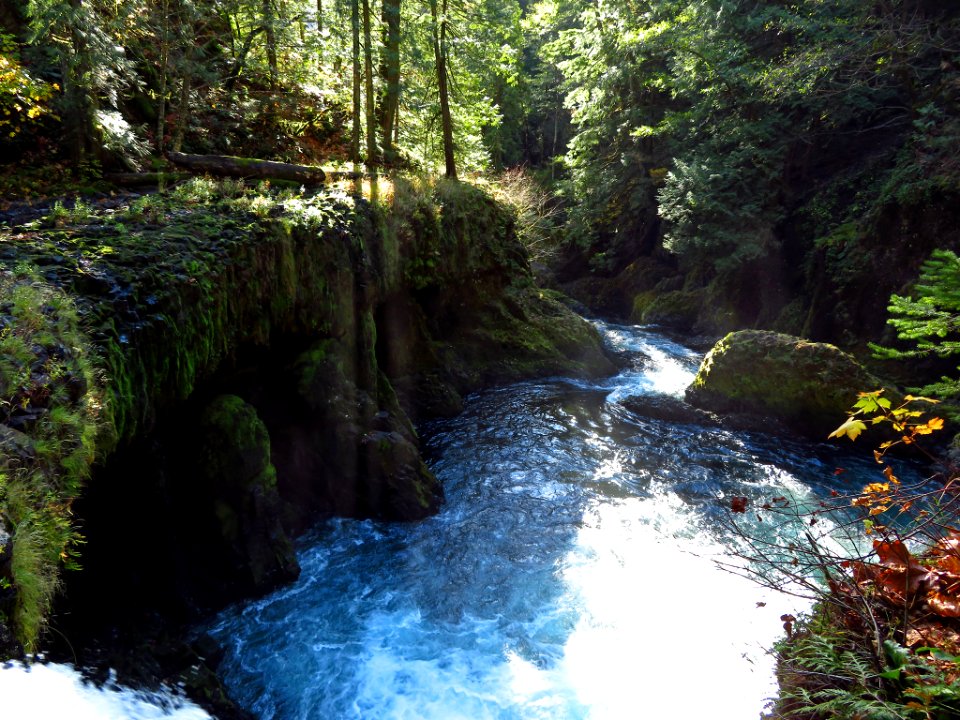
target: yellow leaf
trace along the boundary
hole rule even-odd
[[[875,516],[884,512],[888,510],[888,506],[881,505],[873,508],[869,511],[869,516]]]
[[[847,435],[851,440],[855,440],[866,428],[865,423],[851,416],[839,427],[828,435],[828,438],[839,438]]]
[[[886,466],[883,471],[884,476],[886,477],[888,481],[895,484],[899,484],[899,479],[894,475],[891,466]]]

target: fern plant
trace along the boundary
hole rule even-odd
[[[914,290],[915,297],[892,295],[888,309],[891,315],[888,321],[896,330],[899,339],[913,345],[912,349],[900,350],[872,344],[871,348],[877,357],[885,359],[902,359],[924,357],[948,358],[960,355],[960,257],[950,250],[934,250],[930,257],[922,266],[920,276]],[[945,398],[960,395],[960,378],[942,377],[940,381],[929,384],[919,389],[921,393]]]

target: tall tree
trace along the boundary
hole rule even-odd
[[[364,67],[366,136],[366,162],[369,167],[377,164],[378,158],[376,137],[375,106],[375,97],[373,89],[373,54],[371,24],[370,0],[362,0],[364,45]]]
[[[360,55],[361,51],[360,42],[360,0],[351,0],[352,65],[352,121],[351,144],[351,160],[356,170],[360,163],[361,108],[361,60]]]
[[[390,165],[395,159],[393,139],[399,104],[400,84],[400,58],[401,0],[382,0],[382,17],[383,35],[380,62],[381,94],[377,110],[379,124],[381,132],[381,142],[384,161]]]
[[[457,179],[457,174],[454,150],[453,133],[453,123],[451,114],[448,84],[447,59],[447,18],[448,0],[442,0],[442,8],[438,9],[437,0],[430,0],[434,56],[441,117],[441,124],[445,172],[446,178]]]

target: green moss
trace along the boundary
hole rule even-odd
[[[270,439],[267,429],[253,407],[236,395],[220,395],[205,408],[200,420],[200,427],[205,439],[202,461],[202,474],[216,482],[233,482],[249,488],[256,487],[273,490],[276,486],[276,472],[270,461]]]
[[[639,294],[635,299],[631,319],[635,322],[654,324],[689,329],[694,326],[704,302],[704,295],[702,291],[689,291],[677,290],[662,293],[652,292]]]

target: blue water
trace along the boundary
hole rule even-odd
[[[638,397],[676,409],[701,356],[647,329],[600,324],[608,343],[628,364],[617,376],[596,382],[555,379],[519,384],[471,397],[462,416],[422,428],[427,457],[446,489],[447,503],[437,516],[413,525],[338,519],[324,523],[300,543],[301,580],[263,599],[229,608],[208,629],[228,650],[221,670],[235,698],[265,720],[364,718],[376,719],[667,718],[685,720],[757,718],[774,692],[773,661],[767,650],[782,631],[780,614],[801,612],[809,602],[770,590],[715,565],[718,559],[743,567],[729,552],[746,548],[743,539],[730,529],[729,496],[744,495],[758,501],[784,495],[812,506],[832,488],[853,489],[877,477],[868,449],[814,444],[725,429],[704,421],[654,419],[628,399]],[[749,529],[769,539],[788,539],[799,527],[781,527],[744,516]],[[814,531],[830,530],[825,520]]]

